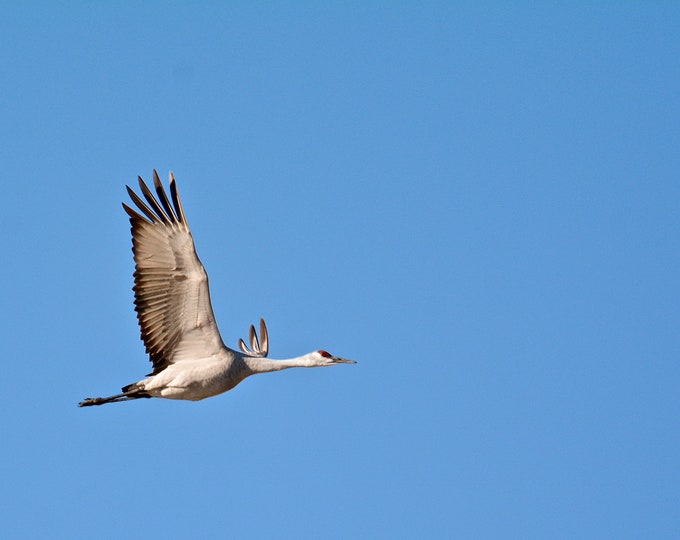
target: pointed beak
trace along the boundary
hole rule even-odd
[[[339,363],[354,364],[358,363],[356,361],[339,357],[334,356],[332,357],[333,363]]]

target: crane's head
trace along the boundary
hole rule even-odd
[[[332,355],[324,350],[318,350],[311,353],[312,356],[319,366],[330,365],[342,363],[351,364],[355,364],[356,361],[343,358]]]

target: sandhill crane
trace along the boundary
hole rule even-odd
[[[317,350],[295,358],[283,360],[267,359],[269,339],[264,319],[259,320],[260,338],[252,325],[249,331],[249,347],[240,339],[238,343],[241,352],[225,347],[218,330],[210,300],[207,274],[196,253],[193,240],[184,215],[172,172],[169,176],[171,203],[154,169],[153,176],[158,200],[139,176],[139,185],[146,203],[127,185],[128,194],[142,214],[122,203],[130,219],[135,266],[134,279],[134,302],[143,341],[154,369],[146,378],[123,387],[121,393],[106,397],[87,398],[79,403],[80,407],[134,399],[156,397],[196,401],[228,391],[250,375],[296,367],[313,367],[356,362],[335,356],[323,350]]]

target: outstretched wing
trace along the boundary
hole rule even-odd
[[[172,172],[169,176],[170,190],[172,201],[169,200],[155,170],[153,170],[154,184],[158,200],[139,176],[139,185],[146,202],[127,186],[128,193],[141,214],[123,203],[123,207],[130,217],[135,265],[134,280],[134,301],[142,339],[153,366],[152,374],[157,374],[171,364],[192,359],[207,358],[225,348],[216,324],[210,300],[207,274],[196,253],[192,237],[183,212]]]

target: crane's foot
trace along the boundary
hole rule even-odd
[[[80,407],[89,406],[102,404],[102,403],[106,402],[104,398],[96,397],[98,398],[86,398],[82,401],[78,403],[79,408]]]

